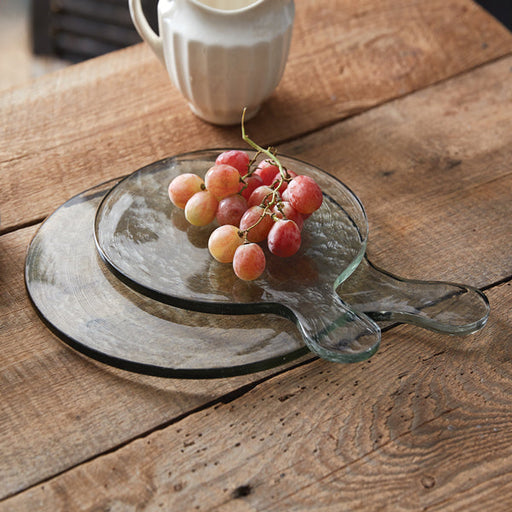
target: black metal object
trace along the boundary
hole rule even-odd
[[[131,45],[141,41],[131,21],[127,0],[32,0],[31,5],[32,44],[34,54],[54,56],[74,62],[81,61]],[[156,10],[157,0],[142,0],[142,5],[149,22],[157,31],[157,15]]]
[[[512,0],[476,0],[478,4],[479,4],[498,20],[506,27],[510,30],[512,30]]]

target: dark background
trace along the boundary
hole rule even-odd
[[[129,13],[127,0],[32,0],[31,5],[32,45],[34,54],[53,56],[73,62],[81,61],[140,42],[140,38],[133,27]],[[512,0],[475,0],[505,26],[512,31]],[[157,0],[142,0],[142,4],[149,22],[155,30],[157,26],[156,9]]]
[[[500,21],[504,25],[510,30],[512,31],[512,0],[476,0],[476,2],[486,9],[490,13]]]

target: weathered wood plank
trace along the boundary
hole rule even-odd
[[[7,230],[44,217],[69,197],[101,181],[128,173],[147,163],[175,153],[206,147],[240,145],[239,129],[214,127],[201,122],[190,113],[182,98],[172,87],[163,69],[144,44],[65,69],[43,78],[24,88],[9,91],[0,96],[0,177],[2,229]],[[380,2],[340,0],[325,0],[320,8],[316,2],[300,2],[297,6],[297,20],[289,63],[282,83],[251,126],[252,136],[262,143],[275,142],[294,137],[474,67],[512,51],[512,35],[479,7],[469,0],[437,0],[426,3],[399,2],[390,0]]]
[[[289,144],[283,149],[333,170],[363,197],[375,229],[371,239],[372,253],[398,271],[423,277],[454,279],[482,286],[512,274],[510,243],[512,227],[509,220],[511,176],[509,168],[502,165],[511,159],[512,111],[499,108],[510,96],[512,57],[389,104]],[[2,347],[0,377],[5,430],[19,432],[14,439],[2,437],[0,466],[2,497],[16,492],[114,447],[209,402],[257,377],[193,384],[132,376],[94,364],[76,355],[58,342],[41,326],[30,306],[23,285],[23,263],[26,247],[36,227],[3,235],[0,239],[1,272],[0,277],[0,343]],[[389,365],[388,373],[373,374],[368,384],[372,393],[382,379],[392,378],[406,370],[397,368],[401,361],[386,360],[386,350],[397,335],[393,332],[384,337],[385,343],[378,355]],[[432,165],[436,150],[452,134],[446,162],[456,154],[461,164],[442,167]],[[407,337],[420,337],[427,345],[432,338],[435,346],[453,342],[451,338],[436,337],[413,330],[400,331]],[[438,109],[430,107],[438,102],[441,110],[444,100],[453,110],[451,115],[440,119]],[[338,371],[359,380],[352,367],[326,366],[333,372]],[[480,126],[495,127],[494,136],[482,140]],[[411,362],[411,372],[423,371],[412,364],[423,365],[419,354]],[[500,343],[495,331],[491,330],[487,342]],[[454,126],[469,127],[459,131],[459,137],[452,133]],[[479,250],[474,256],[462,239]],[[315,411],[314,400],[308,405]],[[345,415],[351,409],[342,407]]]
[[[263,382],[251,391],[233,401],[198,412],[176,423],[0,503],[0,510],[105,510],[109,509],[166,510],[376,510],[508,510],[512,503],[509,475],[512,470],[511,408],[512,404],[512,317],[508,305],[512,299],[510,282],[489,291],[493,313],[487,326],[475,336],[461,339],[443,337],[402,326],[386,336],[381,351],[368,362],[342,367],[319,360]]]
[[[284,145],[281,150],[316,164],[339,177],[359,196],[366,208],[370,225],[369,253],[372,259],[383,267],[410,278],[468,281],[475,286],[484,286],[512,275],[512,172],[510,164],[512,155],[512,57],[499,61],[380,107],[316,133]],[[456,248],[458,254],[455,258],[451,248]]]
[[[59,341],[44,327],[30,305],[23,282],[24,258],[27,246],[37,226],[2,235],[0,246],[0,352],[0,499],[114,447],[208,403],[218,400],[221,396],[273,373],[282,371],[285,367],[252,375],[210,381],[194,380],[194,384],[178,379],[161,379],[135,375],[105,366],[78,355]]]

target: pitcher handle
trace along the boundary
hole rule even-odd
[[[144,41],[148,43],[152,50],[165,67],[165,61],[163,51],[163,46],[162,37],[155,33],[149,24],[144,14],[141,4],[141,0],[129,0],[129,8],[131,17],[134,25],[138,33]]]

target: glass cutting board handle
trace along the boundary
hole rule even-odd
[[[314,304],[310,301],[293,305],[293,316],[307,346],[312,352],[329,361],[347,363],[362,361],[372,356],[379,347],[381,336],[380,327],[364,313],[357,312],[340,299],[337,294],[328,290]]]
[[[474,333],[483,327],[487,320],[490,308],[487,298],[480,290],[467,285],[438,281],[425,281],[405,279],[394,275],[375,266],[365,257],[352,275],[338,286],[337,293],[355,311],[366,314],[376,321],[387,321],[413,324],[437,332],[455,335],[464,335]]]

